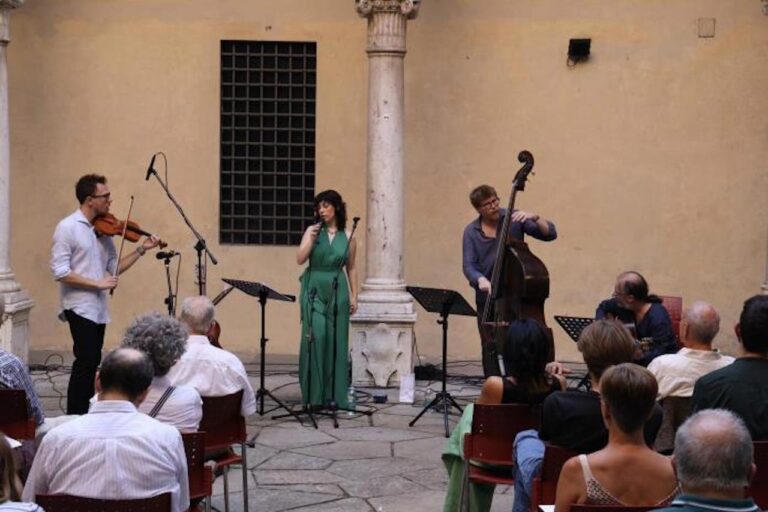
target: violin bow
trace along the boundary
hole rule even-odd
[[[114,272],[113,277],[117,277],[119,272],[119,265],[123,250],[125,242],[125,236],[128,226],[128,224],[134,202],[134,196],[130,195],[130,201],[128,211],[124,224],[122,232],[122,236],[119,250],[116,264]],[[113,287],[115,288],[110,289],[110,296],[112,296],[117,286]]]

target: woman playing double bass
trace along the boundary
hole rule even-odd
[[[464,231],[462,244],[463,256],[463,272],[475,292],[478,315],[478,325],[482,340],[481,317],[488,295],[491,290],[491,280],[498,244],[497,230],[502,226],[507,212],[505,208],[500,208],[500,201],[496,190],[488,185],[482,185],[475,188],[469,195],[470,202],[477,212],[478,217],[467,225]],[[543,241],[552,241],[558,236],[554,224],[536,214],[522,210],[514,209],[511,214],[509,226],[509,236],[522,241],[526,234]],[[482,343],[482,359],[485,376],[500,375],[493,345],[488,343]]]

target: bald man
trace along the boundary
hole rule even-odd
[[[719,331],[720,319],[719,314],[711,304],[698,300],[684,310],[680,325],[680,337],[683,348],[676,353],[659,356],[650,363],[648,368],[654,375],[659,383],[658,400],[662,400],[668,396],[679,397],[691,397],[695,383],[700,377],[730,364],[734,361],[733,357],[722,354],[711,345]]]

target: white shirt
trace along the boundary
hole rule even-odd
[[[211,345],[207,337],[200,335],[190,335],[187,340],[187,348],[181,358],[171,369],[168,376],[173,385],[186,385],[194,387],[204,397],[211,397],[228,395],[244,389],[241,407],[241,414],[246,417],[256,412],[256,403],[255,396],[243,364],[234,354]]]
[[[717,351],[699,350],[683,348],[674,354],[668,354],[657,357],[648,365],[648,369],[656,378],[659,386],[657,400],[662,400],[668,396],[681,397],[691,397],[695,383],[700,377],[730,364],[734,361],[733,357],[722,355]]]
[[[37,494],[67,494],[89,498],[132,499],[146,498],[169,492],[172,496],[172,512],[184,512],[189,506],[189,491],[186,458],[181,435],[178,430],[138,412],[133,404],[127,401],[101,401],[94,404],[88,414],[54,428],[44,437],[36,455],[22,495],[24,501],[34,501]]]
[[[117,263],[117,253],[111,237],[97,237],[93,227],[79,208],[72,214],[60,221],[54,231],[50,267],[54,277],[57,281],[73,272],[88,279],[99,280],[114,273]],[[60,304],[59,317],[64,321],[63,310],[72,310],[78,315],[99,324],[107,324],[110,320],[107,302],[108,290],[83,289],[60,283]]]
[[[193,386],[177,386],[161,408],[155,419],[165,424],[173,426],[183,432],[197,432],[202,416],[202,400],[198,391]],[[170,379],[166,376],[153,378],[146,399],[138,406],[138,411],[147,414],[151,412],[168,387],[172,385]],[[90,399],[91,406],[98,401],[98,394]]]
[[[44,512],[44,510],[35,503],[9,502],[5,502],[0,505],[0,512]]]

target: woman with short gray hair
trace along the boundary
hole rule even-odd
[[[173,425],[183,432],[197,432],[202,415],[202,399],[196,389],[190,386],[172,386],[167,375],[170,369],[181,357],[186,349],[187,330],[181,322],[172,317],[156,313],[150,313],[137,318],[127,329],[121,346],[134,348],[147,354],[152,362],[155,374],[146,399],[139,405],[139,410],[167,424]]]

